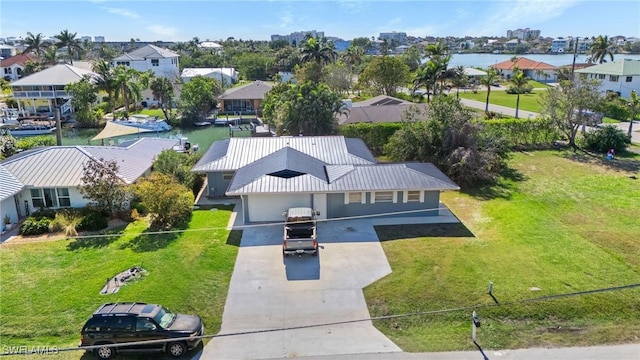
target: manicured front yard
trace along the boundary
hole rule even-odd
[[[492,104],[514,108],[516,107],[517,95],[515,94],[508,94],[503,90],[492,89],[489,98],[489,103]],[[538,90],[533,92],[530,94],[520,94],[520,100],[519,109],[527,111],[536,112],[540,112],[539,95],[546,90]],[[486,93],[486,87],[481,89],[476,93],[469,91],[461,91],[459,94],[460,98],[469,99],[483,102],[486,102],[487,91]],[[480,90],[484,88],[484,92]]]
[[[525,303],[517,301],[551,295],[640,283],[640,205],[639,154],[609,162],[569,152],[541,151],[529,153],[517,153],[510,162],[518,180],[508,180],[493,188],[473,194],[453,192],[444,194],[442,199],[470,231],[423,227],[379,228],[379,237],[389,239],[382,244],[393,270],[392,274],[368,287],[365,292],[371,315],[377,316],[456,308],[479,305],[476,309],[483,324],[478,331],[478,342],[486,349],[589,345],[612,343],[637,342],[640,337],[640,288]],[[376,321],[376,326],[406,351],[475,350],[470,340],[472,308],[460,311]],[[490,281],[494,282],[494,294],[502,306],[494,307],[494,302],[486,293]]]
[[[226,243],[230,232],[225,229],[230,215],[230,207],[219,207],[218,211],[196,210],[185,233],[159,235],[145,234],[146,226],[145,222],[136,222],[129,225],[122,236],[24,243],[7,243],[0,246],[0,261],[2,265],[0,280],[0,346],[45,346],[73,347],[78,345],[80,331],[85,321],[99,305],[109,302],[136,301],[161,304],[176,312],[199,315],[203,318],[208,335],[219,330],[229,282],[237,253],[237,247]],[[116,294],[104,295],[98,294],[108,278],[135,265],[141,265],[149,274],[137,282],[123,287]],[[61,359],[78,359],[83,353],[75,351],[56,356]]]

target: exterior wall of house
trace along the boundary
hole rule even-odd
[[[437,209],[439,206],[439,191],[423,191],[423,202],[404,202],[404,191],[396,191],[396,202],[381,202],[371,203],[374,196],[374,192],[365,192],[365,196],[364,203],[355,203],[345,204],[345,194],[337,193],[327,194],[327,218],[334,218],[354,216],[373,215],[386,213],[427,209]],[[439,211],[427,211],[397,215],[400,216],[437,216]]]
[[[232,171],[228,172],[215,172],[207,173],[207,196],[212,197],[220,197],[225,196],[225,193],[231,181]]]
[[[536,81],[543,82],[556,82],[557,80],[557,73],[553,70],[543,70],[542,74],[538,74],[535,70],[525,70],[524,73],[525,76]]]
[[[152,70],[156,76],[167,77],[171,77],[179,75],[178,57],[173,58],[153,59],[149,59],[142,61],[139,60],[135,61],[130,61],[131,67],[136,70],[143,71]],[[157,60],[157,66],[154,66],[155,60]]]
[[[0,71],[0,76],[1,74],[2,78],[8,81],[15,81],[23,77],[24,66],[17,63],[7,67],[2,67]]]
[[[595,79],[601,81],[599,89],[604,94],[607,92],[615,92],[619,93],[621,97],[629,98],[633,90],[640,94],[640,75],[629,76],[621,75],[587,74],[587,79]]]
[[[14,195],[0,202],[0,222],[4,225],[4,218],[8,215],[12,224],[17,223],[18,219],[18,212],[15,204]]]
[[[24,206],[24,202],[26,201],[28,205],[30,214],[41,208],[38,204],[38,199],[32,196],[32,190],[41,190],[44,188],[35,188],[31,187],[24,190],[18,195],[20,200],[21,206]],[[58,189],[68,189],[69,197],[68,195],[70,207],[79,208],[85,207],[90,201],[82,195],[77,187],[70,187],[68,188],[55,188]],[[48,208],[59,208],[66,207],[68,206],[60,206],[59,198],[55,200],[58,202],[57,206],[51,206]],[[36,204],[34,206],[34,200]],[[48,189],[53,189],[49,187]]]

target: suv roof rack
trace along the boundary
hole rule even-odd
[[[118,311],[115,313],[128,313],[137,305],[147,305],[147,303],[139,302],[123,302],[119,303],[108,303],[104,304],[97,309],[94,313],[95,314],[108,314],[113,313],[117,306],[120,305],[130,305],[128,309],[125,311]],[[102,311],[108,306],[112,307],[107,311],[103,313]]]

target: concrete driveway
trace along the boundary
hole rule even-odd
[[[321,248],[319,256],[288,257],[283,258],[281,250],[282,225],[245,228],[230,285],[225,307],[220,335],[267,330],[277,330],[240,335],[223,336],[212,339],[195,358],[204,359],[256,359],[402,351],[398,347],[375,328],[370,321],[358,321],[370,317],[361,288],[392,272],[369,218],[321,223],[317,226]],[[296,328],[291,330],[278,330],[285,328]]]

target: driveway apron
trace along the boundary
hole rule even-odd
[[[220,337],[213,338],[196,357],[202,359],[258,359],[326,355],[390,352],[402,351],[396,345],[376,329],[368,319],[369,315],[362,288],[392,272],[369,218],[353,220],[318,223],[318,237],[321,248],[318,256],[295,256],[283,257],[281,250],[282,225],[245,228],[232,277],[224,311]]]

